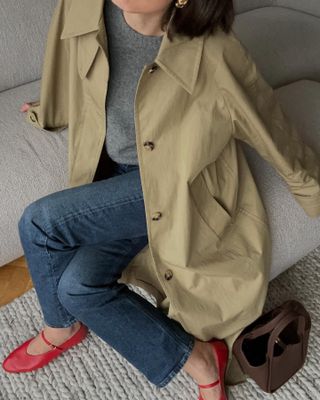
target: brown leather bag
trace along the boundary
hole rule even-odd
[[[273,393],[293,376],[304,364],[307,352],[308,342],[311,325],[311,319],[309,314],[301,303],[295,300],[288,300],[281,305],[270,311],[262,315],[245,328],[234,342],[233,349],[233,353],[237,359],[244,373],[254,380],[265,392]]]

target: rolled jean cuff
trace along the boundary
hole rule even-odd
[[[195,343],[195,339],[192,335],[187,346],[184,346],[186,350],[179,362],[178,362],[167,376],[167,377],[159,383],[155,385],[159,387],[160,388],[166,386],[175,376],[181,369],[183,366],[187,361],[193,349]]]

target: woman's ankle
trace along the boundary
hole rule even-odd
[[[46,339],[50,341],[53,344],[58,346],[65,341],[70,337],[79,329],[80,323],[78,321],[68,327],[64,328],[56,328],[48,327],[46,324],[43,329],[45,331],[45,335]],[[41,354],[49,350],[51,347],[42,340],[40,333],[28,344],[27,353],[31,355]]]
[[[52,338],[57,338],[64,337],[77,331],[80,327],[80,323],[81,322],[77,321],[71,325],[67,327],[59,328],[55,328],[45,325],[43,329],[44,329],[46,335]]]
[[[195,339],[195,344],[190,356],[187,361],[184,365],[183,368],[191,377],[197,381],[201,380],[207,375],[212,377],[216,375],[217,371],[214,358],[210,347],[207,343],[197,339]]]

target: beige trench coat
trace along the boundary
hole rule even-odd
[[[246,379],[231,351],[234,341],[244,327],[262,314],[268,287],[271,252],[271,240],[267,215],[239,141],[246,142],[274,167],[285,180],[292,195],[310,217],[320,217],[320,156],[302,142],[295,128],[283,112],[272,88],[266,83],[249,54],[232,32],[228,35],[220,29],[213,35],[191,39],[180,35],[171,43],[164,34],[157,57],[153,63],[144,66],[137,86],[134,106],[137,151],[144,197],[149,244],[130,262],[119,281],[138,285],[156,297],[157,304],[169,317],[179,321],[185,330],[204,341],[214,337],[225,339],[230,350],[226,384],[235,384]],[[69,149],[69,188],[92,182],[105,141],[105,102],[109,72],[106,31],[104,26],[103,9],[104,0],[59,0],[50,25],[43,65],[40,97],[27,112],[25,119],[39,129],[56,134],[68,127]]]

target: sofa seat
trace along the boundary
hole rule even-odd
[[[0,132],[1,136],[0,157],[0,213],[1,229],[0,252],[0,267],[22,256],[23,252],[18,234],[17,223],[25,207],[31,202],[45,195],[65,188],[67,184],[67,129],[57,133],[41,131],[33,127],[25,121],[25,114],[19,111],[25,101],[37,100],[41,82],[38,80],[0,92]]]

